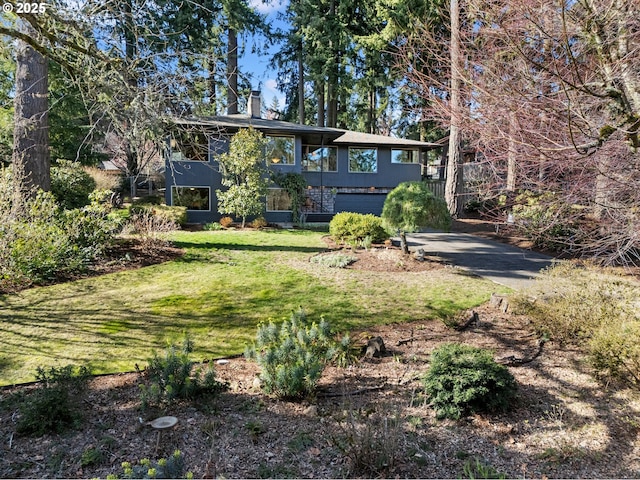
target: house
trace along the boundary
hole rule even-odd
[[[265,159],[270,169],[284,173],[293,172],[302,174],[308,184],[303,213],[308,221],[328,221],[336,213],[343,211],[380,214],[387,194],[401,182],[422,180],[423,174],[423,159],[427,150],[442,148],[437,144],[362,133],[334,128],[308,126],[260,117],[260,92],[252,92],[248,115],[239,114],[213,117],[175,120],[171,126],[166,163],[166,201],[168,205],[187,205],[189,222],[202,223],[219,220],[215,191],[223,188],[216,155],[227,150],[229,141],[239,129],[252,127],[263,133],[267,141]],[[286,192],[274,184],[266,197],[266,219],[270,222],[291,222],[290,200]]]

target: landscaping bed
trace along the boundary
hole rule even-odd
[[[182,402],[164,410],[140,410],[140,385],[144,377],[138,373],[99,376],[91,379],[87,393],[76,400],[82,411],[82,423],[76,430],[35,438],[15,433],[20,416],[15,395],[29,392],[34,386],[6,388],[0,392],[0,477],[106,478],[109,474],[123,475],[122,463],[167,457],[179,448],[187,469],[196,478],[232,478],[281,477],[312,478],[363,477],[466,478],[497,471],[509,477],[613,478],[637,477],[640,472],[640,445],[638,441],[640,402],[635,392],[620,386],[598,384],[581,352],[549,342],[541,349],[526,317],[513,315],[489,303],[476,308],[477,319],[460,332],[436,319],[374,327],[352,335],[362,345],[372,336],[381,336],[387,348],[383,357],[366,359],[349,368],[328,367],[322,376],[316,398],[301,402],[278,401],[263,395],[256,380],[257,366],[241,357],[228,358],[228,362],[214,362],[219,379],[228,383],[229,389],[218,396]],[[459,421],[438,420],[422,394],[421,379],[428,367],[432,350],[448,341],[494,349],[497,361],[519,366],[509,366],[519,386],[516,400],[509,412],[500,414],[476,414]],[[163,415],[176,416],[178,424],[160,435],[142,422]],[[469,311],[457,317],[462,324],[472,315]]]

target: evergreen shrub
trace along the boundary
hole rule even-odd
[[[217,380],[215,370],[212,364],[208,364],[206,368],[194,368],[194,362],[189,358],[193,350],[193,343],[186,337],[180,346],[172,343],[168,346],[163,355],[154,352],[145,371],[148,383],[140,385],[142,407],[169,405],[178,399],[190,399],[202,394],[217,394],[226,388],[225,384]]]
[[[458,419],[473,412],[506,410],[515,396],[517,385],[513,376],[506,367],[495,362],[491,351],[457,343],[447,343],[432,351],[430,367],[423,379],[424,387],[438,418]]]
[[[369,237],[367,241],[374,243],[380,243],[390,237],[382,226],[382,219],[372,214],[363,214],[351,212],[340,212],[334,216],[329,225],[329,233],[337,243],[354,243],[361,244]]]
[[[308,396],[313,392],[326,364],[336,355],[336,349],[330,334],[329,324],[323,319],[318,323],[309,324],[302,309],[292,313],[289,320],[285,321],[279,326],[272,322],[259,325],[254,345],[246,350],[245,354],[247,358],[255,360],[261,368],[260,377],[263,389],[267,394],[286,399],[301,399]]]
[[[81,419],[78,403],[82,394],[85,390],[91,371],[86,367],[76,367],[72,365],[61,367],[50,367],[48,370],[42,367],[37,367],[36,378],[41,384],[26,400],[20,407],[21,415],[17,425],[17,432],[21,434],[39,436],[49,433],[59,433],[71,428],[79,426]]]
[[[451,217],[444,199],[436,197],[424,182],[414,181],[401,183],[388,194],[384,204],[382,214],[383,224],[392,232],[397,229],[404,232],[415,232],[422,228],[427,227],[448,231],[451,224]]]

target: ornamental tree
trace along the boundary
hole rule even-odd
[[[385,227],[393,231],[399,231],[403,253],[409,254],[406,239],[406,233],[418,231],[422,228],[429,227],[437,229],[448,230],[451,224],[451,219],[446,202],[442,199],[434,196],[425,183],[414,180],[414,182],[403,182],[388,194],[383,207],[382,216]]]
[[[253,128],[241,129],[232,137],[228,152],[217,156],[222,176],[222,183],[228,190],[216,190],[218,201],[218,211],[222,214],[231,214],[242,219],[242,227],[244,228],[247,216],[261,214],[265,208],[264,201],[269,183],[264,156],[265,141],[262,134]]]

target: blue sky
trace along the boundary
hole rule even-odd
[[[252,42],[261,42],[262,40],[258,38],[247,39],[247,51],[243,57],[239,60],[239,69],[243,72],[252,74],[252,88],[257,90],[260,86],[262,93],[262,97],[266,106],[270,105],[274,96],[278,98],[281,109],[285,104],[285,97],[276,87],[276,71],[269,69],[268,64],[271,59],[273,54],[278,51],[279,47],[278,45],[270,47],[267,53],[259,55],[250,52],[250,46]],[[261,0],[249,0],[250,5],[256,8],[259,12],[267,15],[267,20],[271,22],[274,27],[284,28],[285,24],[277,18],[278,14],[286,9],[289,0],[268,0],[265,2]]]

